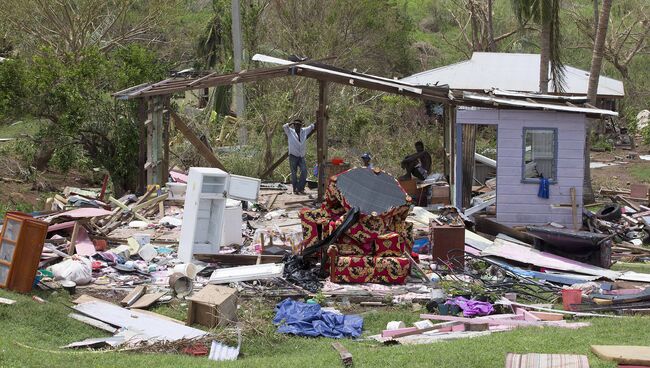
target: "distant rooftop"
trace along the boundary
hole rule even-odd
[[[447,84],[452,89],[484,91],[482,90],[496,89],[534,93],[539,91],[539,74],[540,54],[474,52],[471,59],[461,62],[425,71],[402,79],[400,81],[422,86]],[[587,95],[589,72],[569,66],[565,66],[564,95]],[[625,96],[623,82],[600,75],[598,90],[598,96],[619,97]],[[554,85],[552,79],[549,86],[550,91],[554,91]]]

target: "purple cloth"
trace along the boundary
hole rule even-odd
[[[449,300],[444,304],[455,305],[459,306],[462,311],[464,316],[466,317],[483,316],[488,315],[494,312],[494,308],[489,302],[485,302],[474,300],[469,300],[463,297],[457,297]]]

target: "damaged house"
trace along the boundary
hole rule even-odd
[[[616,117],[617,101],[624,96],[623,82],[601,76],[598,91],[598,108],[585,103],[589,72],[566,66],[563,93],[551,95],[536,94],[539,84],[539,54],[520,54],[475,52],[470,60],[419,73],[400,80],[417,85],[449,85],[450,89],[462,91],[462,102],[456,101],[458,108],[453,110],[445,109],[445,173],[449,179],[451,202],[461,208],[472,208],[472,187],[475,183],[475,152],[477,126],[496,126],[496,197],[479,205],[479,209],[496,203],[496,221],[508,226],[556,223],[572,228],[582,224],[582,188],[584,176],[584,153],[588,118]],[[547,180],[547,189],[539,188],[543,178]],[[485,163],[484,157],[477,155]]]

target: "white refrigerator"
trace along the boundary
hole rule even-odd
[[[232,175],[220,169],[212,168],[192,167],[189,171],[187,189],[185,196],[183,220],[179,245],[178,256],[183,263],[190,263],[194,254],[218,254],[224,232],[231,232],[236,231],[241,233],[241,225],[236,229],[225,229],[226,223],[234,223],[225,220],[226,206],[227,199],[257,202],[261,179]]]

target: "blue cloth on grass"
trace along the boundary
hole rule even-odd
[[[363,326],[363,317],[356,315],[340,315],[332,312],[322,311],[321,306],[317,304],[308,304],[291,300],[288,298],[276,305],[276,315],[272,322],[278,326],[278,332],[297,335],[314,337],[321,336],[333,338],[354,337],[358,337],[361,335]]]

